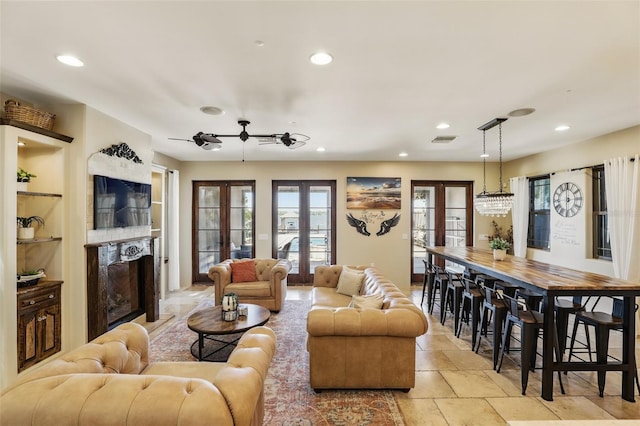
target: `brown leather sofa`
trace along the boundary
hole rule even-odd
[[[228,259],[210,268],[208,275],[215,285],[215,305],[221,304],[221,297],[226,293],[233,292],[238,295],[240,303],[248,303],[260,305],[272,311],[279,312],[284,304],[287,286],[287,277],[292,265],[287,259]],[[231,263],[240,261],[253,260],[255,264],[256,281],[233,283]]]
[[[268,327],[257,327],[250,330],[242,337],[227,361],[222,363],[198,362],[167,362],[148,364],[149,340],[146,330],[138,324],[126,323],[82,346],[20,377],[13,386],[4,391],[0,399],[0,424],[5,425],[134,425],[138,426],[153,425],[262,425],[264,410],[263,390],[265,377],[275,351],[275,334]]]
[[[349,308],[352,297],[337,292],[338,281],[343,267],[338,265],[316,267],[312,292],[312,306],[307,318],[308,348],[310,365],[310,386],[316,390],[327,389],[400,389],[406,391],[415,386],[415,360],[416,338],[427,331],[428,324],[425,314],[391,282],[375,268],[364,268],[364,282],[360,295],[382,294],[384,298],[382,309]]]

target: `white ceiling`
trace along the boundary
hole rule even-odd
[[[153,136],[153,149],[181,160],[241,160],[243,144],[239,139],[224,139],[221,152],[205,151],[190,142],[170,141],[170,137],[189,138],[199,131],[224,134],[239,134],[238,118],[250,119],[249,133],[299,132],[312,137],[306,146],[292,151],[281,145],[259,146],[254,138],[244,143],[246,160],[321,160],[478,161],[482,148],[481,124],[519,108],[536,108],[534,115],[509,119],[503,126],[504,159],[513,159],[640,124],[640,1],[282,1],[197,1],[100,1],[39,2],[1,1],[1,92],[42,104],[57,100],[84,103]],[[335,56],[332,64],[322,67],[309,64],[310,54],[323,49]],[[73,69],[54,60],[59,53],[75,53],[87,66]],[[487,149],[497,160],[497,128],[487,132]],[[209,116],[198,111],[205,104],[225,109],[224,116]],[[431,144],[432,139],[440,135],[458,136],[451,144]],[[561,133],[553,131],[558,124],[569,124],[572,129]],[[447,131],[434,128],[442,120],[452,125]],[[397,157],[401,150],[410,154],[404,160]],[[325,153],[316,152],[317,147],[326,147]]]

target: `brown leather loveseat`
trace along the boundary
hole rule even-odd
[[[407,391],[415,386],[415,360],[416,338],[427,331],[428,324],[425,314],[391,282],[375,268],[364,268],[363,284],[358,294],[380,299],[381,308],[349,307],[355,297],[338,292],[339,279],[344,267],[337,265],[316,267],[312,295],[312,306],[307,318],[308,348],[310,367],[310,386],[316,390],[327,389],[400,389]]]
[[[268,327],[257,327],[250,330],[242,337],[226,362],[163,362],[148,364],[149,340],[146,330],[137,323],[125,323],[88,343],[20,377],[16,383],[3,392],[0,402],[0,424],[7,425],[149,425],[262,425],[264,413],[263,389],[267,371],[275,351],[275,334]]]
[[[216,305],[221,303],[221,299],[224,294],[232,292],[238,295],[240,303],[250,303],[262,306],[272,311],[278,312],[282,309],[286,295],[287,277],[292,265],[288,260],[282,259],[228,259],[210,268],[208,275],[215,285],[215,301]],[[250,263],[253,270],[253,275],[249,277],[235,270],[242,266],[248,266]]]

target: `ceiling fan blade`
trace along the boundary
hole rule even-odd
[[[287,147],[290,149],[297,149],[305,145],[306,145],[306,141],[296,141]]]
[[[184,141],[191,142],[195,142],[191,139],[174,138],[168,138],[169,140]]]

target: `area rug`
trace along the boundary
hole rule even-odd
[[[318,394],[309,387],[309,363],[306,348],[306,314],[309,309],[309,301],[286,300],[284,307],[280,313],[273,313],[266,326],[272,328],[277,336],[277,349],[265,383],[265,425],[301,426],[312,425],[336,425],[340,426],[355,425],[404,425],[404,421],[391,391],[324,391]],[[151,339],[150,362],[169,361],[195,361],[190,351],[191,344],[196,340],[197,334],[187,328],[186,320],[191,313],[206,307],[213,306],[213,299],[205,299],[197,308],[162,331]]]

